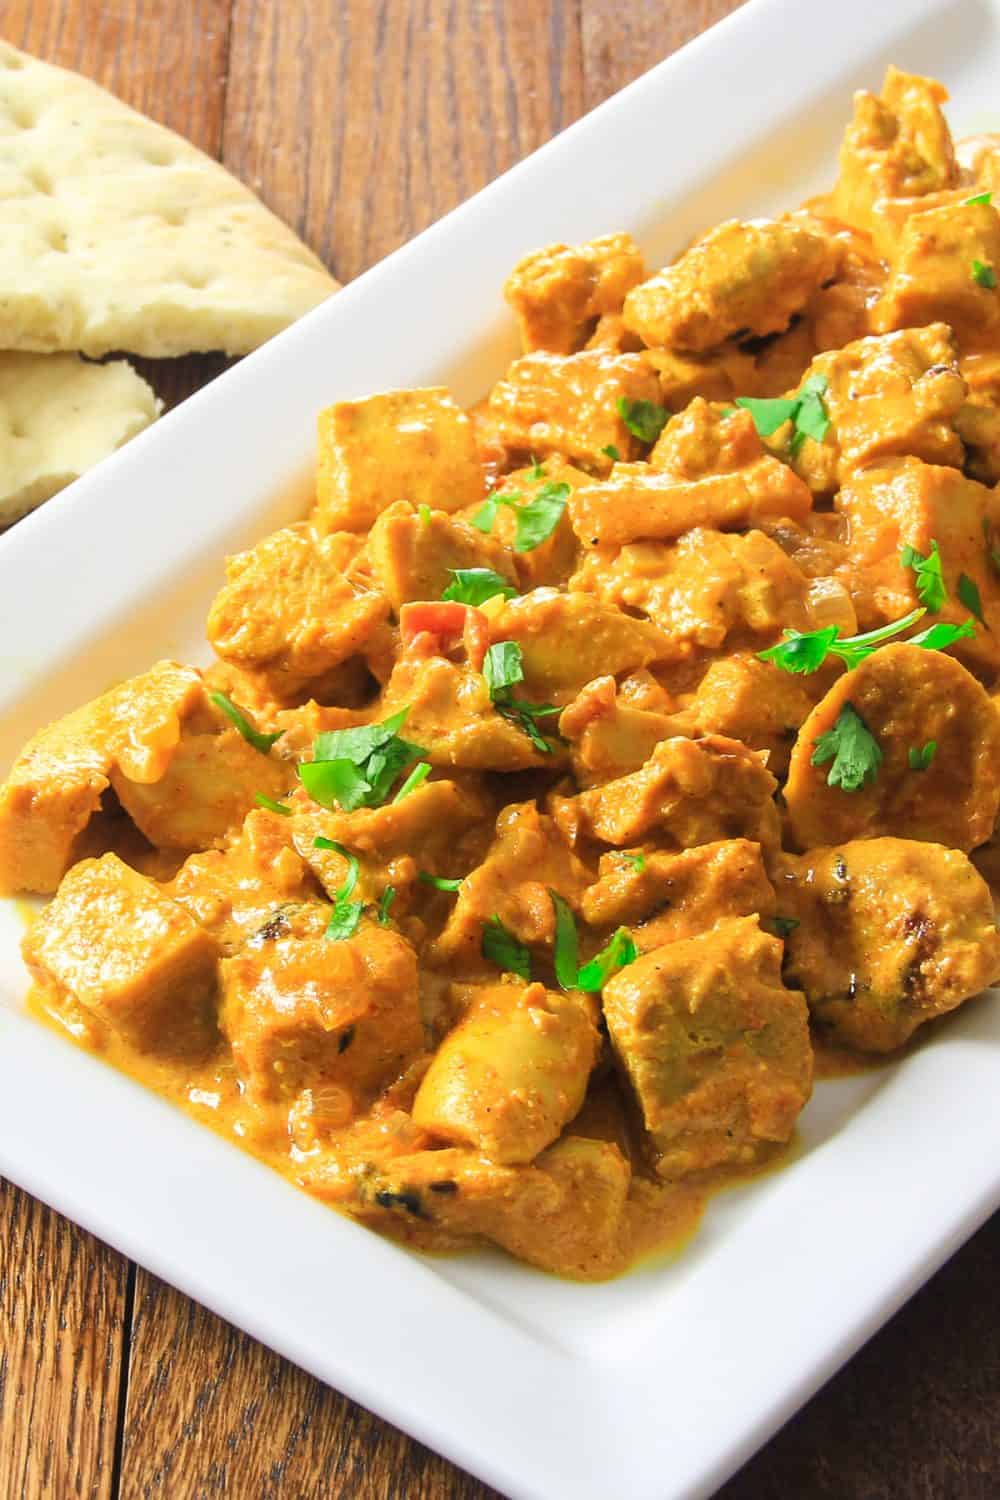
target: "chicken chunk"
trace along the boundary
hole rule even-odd
[[[778,776],[786,771],[797,732],[811,711],[814,701],[801,679],[747,653],[734,653],[711,663],[692,698],[678,718],[679,725],[693,734],[719,734],[740,741],[754,751],[765,752],[768,769]]]
[[[304,907],[289,911],[284,921],[267,927],[222,964],[221,1028],[231,1046],[237,1070],[252,1103],[289,1100],[304,1087],[340,1086],[358,1101],[400,1073],[425,1042],[419,1011],[417,963],[412,947],[398,933],[363,918],[354,936],[337,942],[324,935],[329,909]]]
[[[497,820],[496,836],[482,863],[462,880],[452,911],[433,949],[434,962],[467,969],[480,967],[484,927],[496,917],[522,944],[551,947],[555,936],[555,917],[550,892],[554,890],[575,910],[589,878],[586,868],[563,839],[550,817],[540,814],[532,801],[507,806]]]
[[[922,604],[916,570],[901,560],[907,546],[926,559],[936,543],[947,597],[932,619],[958,624],[969,620],[969,584],[960,583],[963,577],[975,586],[985,626],[976,622],[976,636],[955,642],[954,653],[969,666],[992,677],[1000,668],[1000,582],[990,557],[992,528],[1000,522],[1000,509],[992,491],[951,468],[927,464],[913,458],[868,470],[854,477],[838,494],[835,504],[850,526],[847,564],[839,571],[852,593],[863,630],[896,620]]]
[[[1000,978],[1000,944],[989,889],[963,853],[933,843],[888,837],[857,840],[833,847],[816,848],[797,858],[782,856],[774,873],[780,911],[790,919],[786,945],[787,980],[803,988],[813,1017],[838,1041],[865,1051],[887,1052],[903,1045],[921,1024],[954,1008]]]
[[[591,475],[551,454],[544,464],[514,470],[504,476],[494,493],[499,500],[490,533],[507,549],[513,549],[513,562],[522,592],[527,592],[536,587],[563,585],[574,570],[580,546],[570,523],[568,508],[564,507],[551,533],[536,545],[520,552],[516,550],[520,511],[542,498],[554,501],[566,500],[579,486],[591,483]],[[475,524],[483,524],[478,506],[473,515],[480,518]]]
[[[293,702],[307,686],[316,695],[329,674],[350,658],[364,651],[377,627],[388,617],[389,605],[385,595],[345,576],[357,552],[357,539],[346,532],[319,537],[308,526],[298,525],[270,534],[252,549],[227,560],[228,581],[214,601],[207,622],[207,637],[219,656],[253,677],[279,703]]]
[[[572,845],[582,838],[594,838],[620,848],[634,846],[648,836],[653,844],[682,849],[721,839],[744,837],[770,846],[777,843],[777,811],[772,798],[777,785],[760,758],[737,741],[709,735],[703,739],[671,738],[659,743],[642,770],[569,798],[553,793],[550,806],[556,823]]]
[[[424,659],[405,656],[399,660],[385,689],[380,717],[385,718],[407,707],[406,738],[421,746],[425,757],[433,766],[450,766],[473,770],[516,771],[549,764],[557,759],[557,749],[547,755],[538,750],[522,726],[496,711],[482,674],[469,666],[460,666],[437,655]],[[547,720],[540,721],[543,734]]]
[[[802,520],[812,508],[812,494],[793,471],[764,447],[748,409],[721,407],[698,398],[666,424],[649,457],[651,467],[686,483],[713,475],[740,475],[755,505],[750,520],[772,515]]]
[[[310,1192],[375,1228],[389,1231],[409,1243],[443,1249],[485,1238],[523,1260],[558,1275],[588,1280],[602,1279],[622,1269],[627,1251],[625,1215],[631,1172],[628,1161],[614,1143],[566,1134],[528,1166],[501,1166],[470,1150],[453,1147],[364,1160],[334,1152],[304,1166],[303,1182]]]
[[[782,331],[835,270],[837,258],[829,241],[793,223],[763,219],[748,222],[730,221],[716,226],[675,262],[629,292],[624,302],[624,323],[648,345],[703,353],[737,333],[761,336]]]
[[[24,959],[34,979],[55,993],[57,1000],[77,1004],[100,1024],[119,1034],[140,1051],[174,1056],[204,1047],[214,1031],[211,1004],[216,989],[218,949],[211,936],[174,900],[111,853],[99,858],[80,861],[64,878],[53,900],[38,918],[23,942]]]
[[[992,204],[967,203],[915,213],[907,219],[882,298],[873,309],[873,327],[879,332],[937,323],[948,324],[962,343],[990,338],[1000,321],[1000,292],[997,288],[997,272],[1000,268],[1000,217]]]
[[[260,808],[249,812],[239,836],[224,848],[191,854],[163,890],[185,909],[216,939],[223,954],[232,954],[263,927],[275,921],[290,906],[318,900],[321,894],[305,860],[294,849],[289,818]]]
[[[450,512],[474,503],[485,494],[485,475],[477,453],[471,423],[444,387],[387,392],[355,401],[338,402],[319,413],[319,447],[317,471],[317,524],[323,531],[368,531],[381,511],[400,499]]]
[[[544,457],[555,452],[597,473],[607,473],[611,461],[605,450],[613,446],[625,460],[637,456],[640,446],[618,411],[618,400],[659,402],[659,386],[655,373],[641,354],[611,355],[598,350],[563,356],[539,352],[516,360],[491,392],[489,403],[502,441],[512,450]]]
[[[481,988],[462,1020],[440,1045],[416,1095],[412,1113],[415,1124],[450,1144],[470,1146],[494,1162],[507,1165],[529,1162],[554,1141],[581,1106],[599,1046],[594,1001],[579,992],[563,994],[536,984],[499,984]]]
[[[732,1161],[751,1162],[765,1143],[786,1142],[811,1092],[813,1062],[806,1003],[800,992],[785,989],[781,981],[782,943],[761,931],[756,916],[723,919],[711,931],[656,948],[617,973],[603,989],[603,1005],[617,1059],[636,1096],[660,1176],[671,1178]]]
[[[944,655],[907,644],[886,645],[838,680],[804,723],[793,750],[785,794],[791,832],[800,849],[853,839],[891,835],[938,843],[968,852],[989,839],[1000,808],[1000,715],[986,691],[959,663]],[[829,752],[817,763],[817,746],[832,733],[820,750]]]
[[[513,640],[521,647],[524,678],[522,695],[529,701],[565,704],[588,682],[602,672],[618,676],[671,655],[669,644],[653,624],[624,614],[620,609],[584,593],[567,594],[553,589],[538,589],[506,603],[493,617],[490,628],[492,641]]]
[[[515,267],[504,287],[505,298],[517,316],[524,352],[544,350],[560,354],[572,354],[584,343],[600,316],[620,313],[625,293],[642,280],[646,271],[641,253],[628,233],[606,235],[577,247],[554,244],[528,254]]]
[[[413,506],[401,501],[382,512],[372,529],[368,542],[373,578],[397,617],[402,605],[408,602],[439,600],[453,580],[452,572],[461,569],[489,569],[516,587],[517,575],[509,548],[459,517],[437,510],[422,518]]]
[[[571,763],[578,787],[589,788],[638,770],[644,765],[659,742],[683,731],[676,718],[658,709],[639,706],[619,690],[614,676],[602,676],[588,683],[562,713],[558,721],[560,734],[569,743]]]
[[[962,467],[964,449],[955,427],[956,416],[966,399],[966,386],[959,372],[953,336],[945,324],[936,324],[870,337],[818,356],[810,366],[809,377],[823,377],[828,382],[823,398],[831,424],[822,443],[808,435],[793,463],[815,494],[831,494],[863,467],[899,456],[913,456],[932,463]]]
[[[847,130],[840,153],[840,174],[829,204],[832,216],[860,230],[872,230],[874,206],[882,199],[919,197],[958,186],[959,174],[950,133],[940,106],[948,97],[945,89],[937,80],[905,73],[890,65],[879,97],[864,89],[854,95],[854,117]]]
[[[776,898],[763,864],[760,845],[742,838],[708,843],[676,853],[653,850],[638,855],[615,852],[601,855],[598,879],[584,891],[579,907],[587,924],[598,928],[628,926],[641,953],[709,930],[723,916],[774,915]]]
[[[752,643],[759,648],[777,638],[783,628],[811,629],[810,582],[783,550],[760,530],[730,535],[699,527],[685,533],[674,544],[641,540],[618,549],[597,548],[571,582],[574,589],[591,588],[609,605],[644,614],[659,628],[666,643],[663,660],[682,660],[698,650],[711,651]]]

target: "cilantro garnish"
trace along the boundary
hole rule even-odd
[[[408,709],[404,709],[382,723],[322,733],[315,740],[313,761],[299,763],[298,774],[309,795],[321,805],[329,807],[335,802],[346,811],[382,805],[388,797],[393,785],[403,770],[424,753],[420,747],[401,738],[397,732],[407,717]]]
[[[637,873],[641,873],[645,870],[646,864],[646,860],[644,854],[640,852],[635,854],[622,851],[620,857],[629,863]]]
[[[376,912],[376,919],[379,925],[385,926],[389,925],[391,919],[390,914],[391,908],[397,894],[395,886],[389,885],[384,888]]]
[[[506,600],[518,594],[517,588],[496,572],[487,568],[471,568],[467,569],[449,569],[453,580],[443,592],[441,599],[476,607],[499,594]]]
[[[618,448],[613,444],[608,444],[601,448],[602,453],[614,462],[619,462],[621,457]]]
[[[542,463],[532,454],[532,467],[529,473],[529,478],[533,480],[544,478],[546,472]]]
[[[972,260],[972,277],[978,285],[986,289],[995,289],[997,285],[997,280],[994,268],[990,265],[977,259]]]
[[[504,925],[498,915],[493,915],[483,927],[481,947],[482,956],[507,972],[512,972],[529,982],[531,977],[531,959],[529,950]]]
[[[784,939],[801,924],[799,919],[777,915],[771,918],[771,922],[775,930],[777,936]]]
[[[417,876],[420,881],[439,890],[447,892],[457,892],[463,884],[463,878],[452,878],[439,877],[424,871],[420,871]]]
[[[522,729],[536,748],[543,753],[551,753],[551,746],[538,730],[535,720],[561,712],[557,706],[533,704],[513,696],[512,688],[524,678],[522,651],[520,645],[512,640],[494,643],[488,650],[483,665],[483,674],[493,703],[498,713]]]
[[[431,511],[430,506],[425,503],[421,503],[418,508],[418,514],[420,525],[425,528],[430,522],[431,518]]]
[[[933,761],[938,747],[936,741],[930,740],[921,748],[911,747],[908,751],[908,762],[911,770],[922,772],[928,770]]]
[[[915,575],[917,597],[930,612],[939,612],[948,598],[943,573],[942,563],[937,541],[933,539],[930,544],[930,553],[925,555],[907,543],[900,552],[900,566],[912,569]]]
[[[956,591],[959,599],[968,610],[982,625],[986,626],[980,592],[976,582],[963,572],[959,578]]]
[[[982,204],[987,205],[991,204],[992,198],[992,191],[986,191],[970,197],[963,201],[963,206],[970,206]]]
[[[225,693],[214,691],[209,694],[210,701],[228,717],[244,739],[255,749],[262,754],[268,754],[272,746],[281,736],[283,731],[271,734],[262,733],[254,727],[244,712]]]
[[[364,903],[350,899],[357,883],[359,872],[359,863],[357,857],[338,843],[324,837],[315,837],[313,847],[334,852],[344,858],[348,864],[348,871],[343,884],[334,894],[332,911],[325,934],[326,938],[339,941],[349,939],[358,927]]]
[[[284,816],[292,816],[292,809],[283,803],[274,800],[261,793],[255,793],[255,802],[260,806],[274,813]]]
[[[909,628],[927,612],[924,608],[917,608],[898,621],[865,633],[841,639],[836,625],[805,633],[790,629],[784,631],[785,640],[757,654],[759,659],[772,662],[783,670],[794,674],[809,674],[819,669],[830,655],[835,655],[850,669],[858,665],[881,644]],[[914,638],[913,643],[927,645],[925,641]]]
[[[929,650],[941,650],[946,649],[959,640],[965,638],[974,639],[976,634],[975,628],[971,620],[967,619],[958,625],[942,622],[935,623],[925,630],[910,638],[906,644],[913,645]]]
[[[852,704],[847,701],[841,710],[833,727],[816,740],[811,760],[812,765],[820,766],[833,761],[826,779],[829,786],[842,788],[846,792],[856,792],[876,779],[883,757],[881,748]]]
[[[831,424],[823,398],[828,388],[828,378],[821,374],[814,374],[807,379],[793,398],[736,398],[736,405],[749,411],[760,437],[769,437],[788,420],[793,422],[793,430],[789,446],[790,455],[797,456],[807,436],[818,442],[823,441]]]
[[[561,518],[572,489],[566,482],[548,482],[542,486],[527,504],[518,504],[522,497],[519,492],[490,495],[472,519],[472,524],[485,533],[491,532],[495,523],[499,506],[504,505],[514,510],[517,518],[514,551],[521,554],[534,550],[554,532]]]
[[[617,411],[628,430],[643,443],[650,444],[655,443],[667,422],[670,415],[666,408],[655,403],[643,400],[632,400],[621,396],[616,403]]]
[[[615,972],[635,961],[638,955],[634,940],[626,928],[620,927],[605,947],[578,970],[576,988],[590,992],[600,991]]]
[[[431,770],[430,764],[424,760],[416,764],[410,772],[406,779],[393,798],[393,804],[399,803],[408,795],[422,785],[429,775]]]
[[[555,933],[553,959],[556,978],[563,989],[570,990],[577,987],[578,973],[578,939],[574,915],[567,903],[556,891],[549,889],[555,916]]]

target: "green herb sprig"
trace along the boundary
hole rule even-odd
[[[883,751],[852,703],[846,702],[841,710],[833,727],[820,736],[815,743],[811,763],[818,767],[832,761],[827,777],[827,784],[832,787],[839,787],[847,792],[856,792],[875,780],[883,760]]]
[[[832,424],[823,398],[828,389],[828,377],[817,373],[807,379],[796,395],[790,398],[760,398],[744,397],[736,398],[736,405],[749,411],[760,437],[770,437],[786,422],[790,421],[794,424],[789,446],[791,456],[797,456],[807,436],[821,443]]]
[[[255,750],[262,754],[267,755],[274,744],[282,735],[284,731],[268,734],[258,731],[243,711],[225,694],[219,691],[214,691],[209,694],[210,701],[224,714],[228,717],[240,734]]]
[[[497,712],[521,729],[540,752],[550,754],[553,748],[542,735],[535,721],[562,712],[557,706],[531,703],[514,696],[513,689],[524,677],[522,649],[516,641],[504,641],[490,645],[483,663],[483,676]]]

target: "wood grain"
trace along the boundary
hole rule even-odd
[[[738,5],[736,0],[382,0],[0,0],[0,35],[49,59],[79,69],[222,159],[298,230],[343,280],[355,276],[626,82]],[[494,1493],[139,1269],[132,1316],[129,1270],[120,1258],[11,1187],[0,1189],[0,1500],[210,1500],[489,1500]],[[1000,1325],[993,1310],[1000,1217],[987,1226],[916,1299],[719,1494],[725,1500],[993,1500],[1000,1480]],[[161,392],[175,400],[212,376],[223,361],[193,360],[146,367]]]
[[[88,1235],[0,1179],[0,1494],[10,1500],[111,1500],[116,1491],[116,1441],[127,1313],[129,1267],[128,1263]]]

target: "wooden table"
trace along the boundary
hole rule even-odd
[[[346,282],[642,71],[741,2],[735,0],[265,0],[0,0],[0,37],[93,77],[221,159],[299,231]],[[11,1186],[0,1183],[0,1500],[140,1500],[196,1500],[220,1494],[240,1500],[482,1500],[493,1492],[261,1347]],[[996,1294],[1000,1217],[985,1227],[879,1336],[720,1493],[725,1500],[992,1500],[1000,1487],[1000,1321]],[[154,373],[161,393],[178,400],[218,371],[219,361],[190,359]],[[796,1310],[776,1310],[775,1337]],[[865,1258],[864,1225],[857,1225],[856,1255]]]

